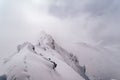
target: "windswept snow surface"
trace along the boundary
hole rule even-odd
[[[27,42],[23,44],[18,46],[18,52],[13,55],[10,57],[6,59],[2,59],[0,63],[0,76],[5,75],[7,76],[7,80],[85,80],[85,77],[81,76],[78,72],[76,72],[74,68],[68,64],[65,58],[55,50],[54,43],[52,40],[53,40],[51,37],[44,35],[39,42],[41,42],[40,43],[36,45],[32,45],[31,43]],[[57,66],[54,70],[53,68],[54,64],[51,61],[55,62],[57,65]],[[83,74],[85,75],[84,72]],[[88,80],[87,78],[86,80]],[[50,59],[52,60],[49,60]]]
[[[78,44],[71,45],[71,44],[69,45],[71,49],[69,49],[69,51],[74,53],[74,55],[76,55],[79,60],[80,65],[83,66],[85,65],[87,70],[86,69],[86,74],[88,75],[91,80],[113,80],[111,79],[115,80],[113,79],[118,80],[120,80],[120,69],[119,71],[120,65],[120,57],[113,52],[105,48],[102,48],[98,46],[92,46],[85,43],[76,43]]]
[[[112,52],[104,48],[103,48],[96,46],[92,46],[85,43],[70,44],[66,46],[62,46],[62,47],[58,44],[55,41],[52,37],[44,32],[41,33],[43,34],[41,34],[37,44],[35,45],[32,44],[28,42],[23,43],[22,45],[18,45],[17,50],[17,52],[7,58],[0,58],[0,79],[5,79],[6,76],[7,78],[7,80],[120,80],[119,74],[120,76],[120,69],[119,71],[120,66],[119,61],[120,61],[119,56],[116,55]],[[54,64],[55,62],[57,65],[58,66],[54,69],[53,70]]]

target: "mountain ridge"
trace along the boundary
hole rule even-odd
[[[35,79],[33,80],[38,80],[38,78],[41,78],[42,80],[46,80],[46,79],[45,77],[41,77],[46,75],[50,77],[48,79],[47,77],[47,80],[50,78],[50,80],[83,80],[89,80],[89,79],[85,73],[85,66],[84,68],[80,66],[76,56],[75,56],[71,53],[68,52],[62,48],[58,45],[57,44],[51,36],[45,33],[40,36],[39,43],[36,45],[31,44],[30,42],[26,42],[21,45],[18,45],[17,48],[17,53],[15,54],[7,60],[4,64],[4,69],[6,73],[7,77],[7,80],[32,80],[33,76]],[[44,71],[44,69],[43,68],[43,72],[45,72],[45,74],[43,74],[36,70],[36,72],[34,72],[32,67],[36,67],[40,70],[39,66],[40,67],[45,68],[53,72],[55,77],[57,79],[53,79],[53,77],[51,77],[51,73]],[[57,66],[54,72],[53,66],[54,66],[53,62],[57,64]],[[35,73],[39,73],[39,76],[34,75],[31,72]],[[61,76],[65,79],[60,79],[61,77],[56,74],[63,75]],[[63,69],[63,71],[62,72],[58,69]],[[65,70],[66,72],[65,71],[64,73],[64,68],[67,70]],[[33,59],[33,60],[30,59],[34,58]],[[61,67],[63,66],[64,66],[65,67]],[[30,68],[32,69],[27,69]],[[70,75],[72,76],[67,76]],[[59,65],[63,65],[61,66]],[[27,60],[28,59],[30,60]],[[34,66],[35,65],[37,66]],[[17,70],[14,70],[15,69]],[[22,73],[19,73],[20,72]]]

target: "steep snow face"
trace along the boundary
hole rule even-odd
[[[49,49],[44,49],[45,47],[45,45],[43,49],[43,46],[35,46],[30,43],[27,42],[22,45],[19,45],[18,48],[18,53],[14,54],[13,56],[8,59],[6,63],[4,63],[4,59],[0,66],[0,71],[3,70],[5,71],[1,72],[1,75],[4,74],[7,76],[7,80],[86,80],[80,76],[74,69],[67,64],[66,63],[62,57],[62,56],[57,53],[58,52],[54,50],[49,48]],[[54,70],[53,68],[54,64],[53,63],[54,61],[57,65],[57,66]],[[46,45],[49,45],[45,43],[43,43]],[[48,46],[46,47],[48,48]]]
[[[119,74],[120,76],[120,69],[119,71],[120,66],[119,62],[120,62],[119,56],[117,56],[112,52],[106,49],[99,47],[93,46],[83,43],[78,43],[80,44],[71,45],[71,47],[70,51],[72,52],[78,57],[80,65],[85,65],[87,69],[86,72],[90,79],[93,80],[110,80],[114,79],[113,80],[115,79],[120,80]]]
[[[56,43],[55,42],[54,40],[50,35],[43,32],[40,37],[39,44],[37,45],[47,51],[52,51],[52,53],[57,53],[54,55],[58,55],[62,57],[63,61],[64,61],[71,67],[81,76],[86,80],[89,80],[88,76],[85,74],[84,68],[79,65],[79,62],[76,56],[71,53],[67,52],[66,50],[61,47]]]

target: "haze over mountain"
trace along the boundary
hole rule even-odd
[[[22,50],[24,55],[25,54],[24,50],[29,52],[34,54],[32,55],[33,57],[35,53],[30,51],[25,47],[18,52],[16,50],[18,44],[19,44],[23,43],[27,41],[26,46],[28,46],[28,44],[33,44],[31,45],[36,46],[36,41],[38,41],[40,36],[40,31],[44,31],[51,35],[59,46],[65,50],[65,53],[70,53],[77,57],[79,64],[83,69],[86,68],[86,76],[91,80],[95,80],[94,79],[98,80],[102,79],[102,80],[119,79],[120,70],[119,72],[120,53],[120,30],[120,21],[120,1],[118,0],[103,0],[105,1],[97,0],[0,0],[0,33],[1,31],[0,38],[0,63],[3,63],[4,59],[5,59],[5,62],[10,60],[5,58],[10,56],[16,51],[16,54],[21,52]],[[70,67],[69,70],[70,71],[76,74],[70,77],[77,77],[78,73],[76,69],[72,67],[71,69],[69,61],[67,63],[65,57],[65,61],[64,61],[57,57],[58,61],[65,63],[67,68]],[[11,63],[9,62],[7,63],[8,65],[12,63],[17,64],[13,61],[17,59],[15,58],[11,58]],[[21,57],[16,61],[22,63],[24,62],[19,61],[19,59],[22,60],[24,58]],[[80,77],[78,78],[84,79],[83,74],[78,76]],[[36,63],[36,59],[32,61]],[[61,77],[54,76],[60,79]],[[2,76],[5,78],[6,74]],[[5,71],[10,69],[6,68]],[[64,65],[61,62],[60,65]],[[41,60],[43,58],[40,58],[40,62]],[[1,68],[0,70],[5,70],[3,69]],[[68,76],[67,74],[64,78]],[[19,56],[22,56],[22,55],[19,54]],[[37,66],[41,66],[43,65],[39,65]],[[65,71],[68,73],[70,72]],[[31,59],[30,56],[29,59]],[[61,71],[60,74],[62,74]],[[55,55],[58,56],[60,55]],[[35,58],[38,56],[34,57]]]
[[[115,51],[115,52],[119,53],[120,38],[119,34],[120,34],[119,28],[120,24],[119,22],[120,20],[120,15],[119,17],[120,11],[120,1],[118,0],[103,0],[105,1],[97,0],[90,0],[92,1],[86,0],[23,0],[0,0],[0,30],[1,34],[0,35],[1,38],[0,43],[2,48],[0,51],[2,57],[3,54],[3,56],[8,53],[12,53],[15,49],[17,44],[19,44],[25,41],[29,41],[33,42],[35,41],[34,39],[39,36],[40,31],[44,30],[46,32],[51,34],[54,38],[58,39],[57,41],[62,44],[66,44],[66,45],[70,43],[84,42],[93,45],[97,45],[108,48]],[[5,49],[8,48],[7,50]]]

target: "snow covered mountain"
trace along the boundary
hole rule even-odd
[[[92,80],[120,80],[120,69],[119,71],[120,65],[120,58],[119,54],[111,51],[105,48],[104,48],[97,46],[92,46],[85,43],[76,43],[78,44],[70,45],[72,44],[68,45],[72,48],[70,49],[69,50],[69,51],[74,53],[74,56],[75,54],[78,58],[80,65],[85,65],[87,69],[86,73],[89,77]]]
[[[119,63],[120,59],[119,58],[120,56],[115,54],[107,49],[96,46],[91,46],[85,43],[70,44],[67,46],[63,46],[65,47],[63,48],[55,42],[55,40],[49,35],[45,33],[42,33],[38,42],[36,45],[34,45],[28,42],[23,43],[22,45],[18,45],[17,49],[17,53],[15,53],[9,57],[7,58],[1,58],[0,61],[0,80],[120,80],[120,76],[119,78],[120,73],[119,69],[120,65]],[[69,46],[70,49],[67,49],[68,46]]]
[[[0,60],[0,80],[90,80],[86,74],[86,70],[85,66],[80,66],[79,61],[76,56],[71,53],[68,52],[57,44],[51,36],[45,33],[44,33],[42,34],[41,35],[39,41],[37,45],[34,45],[28,42],[23,43],[22,45],[18,45],[17,50],[18,52],[14,54],[8,58]]]

